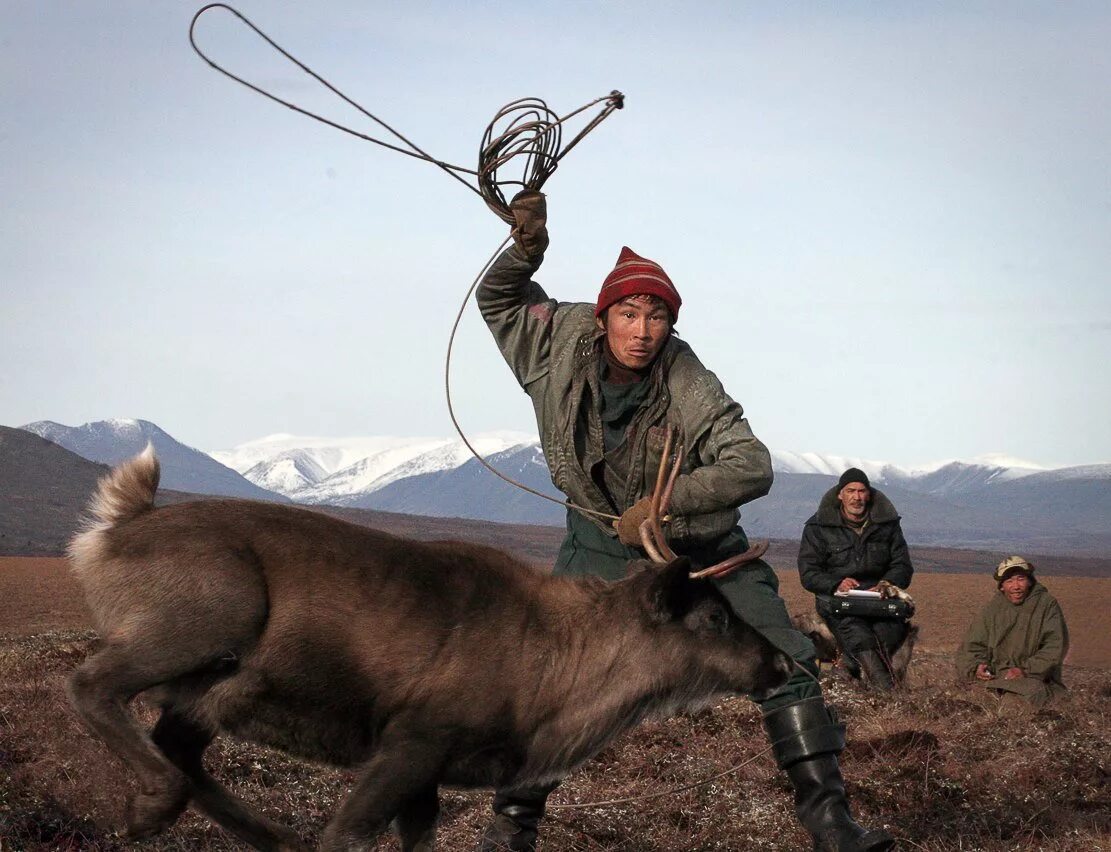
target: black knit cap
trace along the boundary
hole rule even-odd
[[[851,483],[862,483],[866,488],[871,488],[869,480],[866,474],[858,468],[853,467],[845,471],[841,476],[838,482],[838,492]]]

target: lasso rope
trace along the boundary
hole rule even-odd
[[[500,109],[485,130],[479,154],[478,169],[471,169],[434,158],[399,132],[360,105],[275,42],[237,9],[223,3],[211,3],[200,8],[191,21],[188,38],[194,50],[210,67],[247,88],[287,108],[360,139],[433,164],[472,191],[481,196],[488,207],[507,224],[516,225],[503,188],[511,185],[538,192],[566,154],[616,109],[623,108],[624,95],[615,90],[559,118],[541,99],[527,98],[511,102]],[[225,69],[206,54],[197,43],[195,31],[201,16],[216,8],[230,12],[278,53],[357,111],[387,131],[407,147],[386,142],[294,104]],[[467,438],[455,416],[450,387],[451,354],[457,330],[470,296],[512,237],[505,238],[489,258],[466,293],[451,330],[445,362],[445,390],[450,419],[466,447],[485,468],[504,481],[534,495],[583,513],[614,520],[619,517],[559,500],[516,481],[497,470],[485,460]],[[674,795],[706,785],[735,772],[771,751],[771,744],[748,759],[710,777],[672,789],[612,800],[548,805],[550,810],[600,807]],[[602,102],[604,106],[568,144],[561,147],[563,123]],[[526,159],[520,180],[500,178],[498,170],[519,156]],[[818,678],[792,658],[793,667],[817,683]],[[477,186],[471,184],[462,175],[475,176]]]
[[[358,138],[435,165],[483,198],[487,205],[506,223],[515,224],[502,187],[513,186],[539,191],[563,158],[592,130],[615,110],[624,107],[624,95],[616,89],[559,118],[541,99],[526,98],[511,102],[500,109],[486,128],[476,169],[451,164],[430,155],[387,123],[363,107],[278,44],[238,10],[224,3],[211,3],[198,10],[190,23],[189,40],[196,53],[213,69],[264,97],[301,114]],[[204,14],[215,9],[222,9],[232,14],[277,52],[350,106],[381,127],[407,147],[400,146],[366,134],[297,105],[227,70],[204,52],[196,41],[196,26]],[[604,103],[603,107],[567,145],[561,147],[562,124],[595,105]],[[521,180],[500,179],[497,170],[519,156],[526,157]],[[470,184],[461,174],[475,176],[477,185]],[[504,121],[505,125],[501,132],[495,132]]]
[[[512,187],[539,191],[568,152],[615,110],[623,108],[624,96],[615,90],[560,117],[538,98],[526,98],[511,102],[500,109],[486,128],[480,148],[477,169],[470,169],[435,158],[358,103],[279,45],[244,15],[226,3],[212,3],[199,8],[189,26],[189,41],[196,53],[213,69],[251,90],[287,108],[360,139],[433,164],[479,196],[500,219],[511,225],[515,224],[503,187]],[[366,134],[297,105],[229,71],[206,54],[196,42],[196,29],[201,16],[214,9],[222,9],[233,15],[278,53],[347,104],[384,129],[405,147]],[[451,422],[467,448],[484,467],[504,481],[529,493],[583,513],[614,520],[617,516],[583,507],[550,496],[508,477],[489,464],[471,443],[457,420],[451,398],[450,379],[451,356],[456,332],[469,299],[481,279],[508,242],[507,237],[487,262],[468,290],[451,330],[445,362],[445,390]],[[570,119],[598,104],[605,104],[569,143],[562,145],[562,127]],[[502,178],[498,171],[518,157],[525,158],[520,179]],[[475,177],[474,186],[462,174]]]
[[[768,745],[751,757],[725,770],[698,781],[661,791],[647,793],[616,799],[598,801],[548,804],[545,810],[580,809],[592,807],[603,807],[674,795],[708,785],[714,781],[732,774],[749,765],[765,755],[773,749],[773,745]]]

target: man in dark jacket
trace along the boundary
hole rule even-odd
[[[660,265],[623,247],[614,270],[605,278],[595,304],[557,302],[533,280],[548,244],[544,195],[523,192],[510,205],[517,223],[513,245],[492,266],[476,292],[481,313],[516,379],[532,400],[544,453],[554,484],[590,515],[568,510],[566,535],[554,569],[556,573],[593,575],[614,581],[623,578],[628,560],[642,557],[638,527],[645,518],[668,427],[678,430],[684,447],[671,505],[667,535],[669,547],[705,567],[748,549],[737,506],[766,494],[773,478],[769,451],[753,434],[741,408],[686,344],[671,333],[682,303],[676,288]],[[773,570],[758,560],[718,582],[737,614],[800,663],[794,677],[779,691],[761,702],[765,726],[779,763],[794,785],[796,812],[820,849],[858,852],[889,849],[894,841],[884,830],[864,830],[850,815],[837,759],[844,744],[844,729],[826,707],[817,681],[814,645],[791,625]],[[551,786],[496,791],[494,820],[483,837],[483,850],[533,850]]]
[[[836,486],[824,495],[817,511],[805,524],[798,557],[798,566],[802,585],[816,596],[816,609],[832,630],[854,676],[862,670],[876,689],[889,690],[895,686],[889,660],[907,637],[908,623],[900,618],[866,618],[836,615],[833,611],[834,595],[845,595],[853,589],[870,589],[883,580],[902,589],[909,587],[913,571],[899,516],[890,500],[882,492],[871,488],[867,475],[858,468],[850,468],[843,473]]]

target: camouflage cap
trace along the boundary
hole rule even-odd
[[[995,571],[993,576],[996,582],[1000,583],[1009,575],[1018,572],[1024,573],[1029,576],[1033,574],[1035,569],[1034,565],[1022,557],[1016,555],[1008,557],[999,563]]]

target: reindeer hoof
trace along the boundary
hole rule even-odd
[[[173,825],[187,806],[190,796],[189,784],[182,777],[170,783],[164,788],[154,792],[142,792],[129,798],[126,806],[125,817],[127,837],[133,841],[151,837],[164,831]]]

